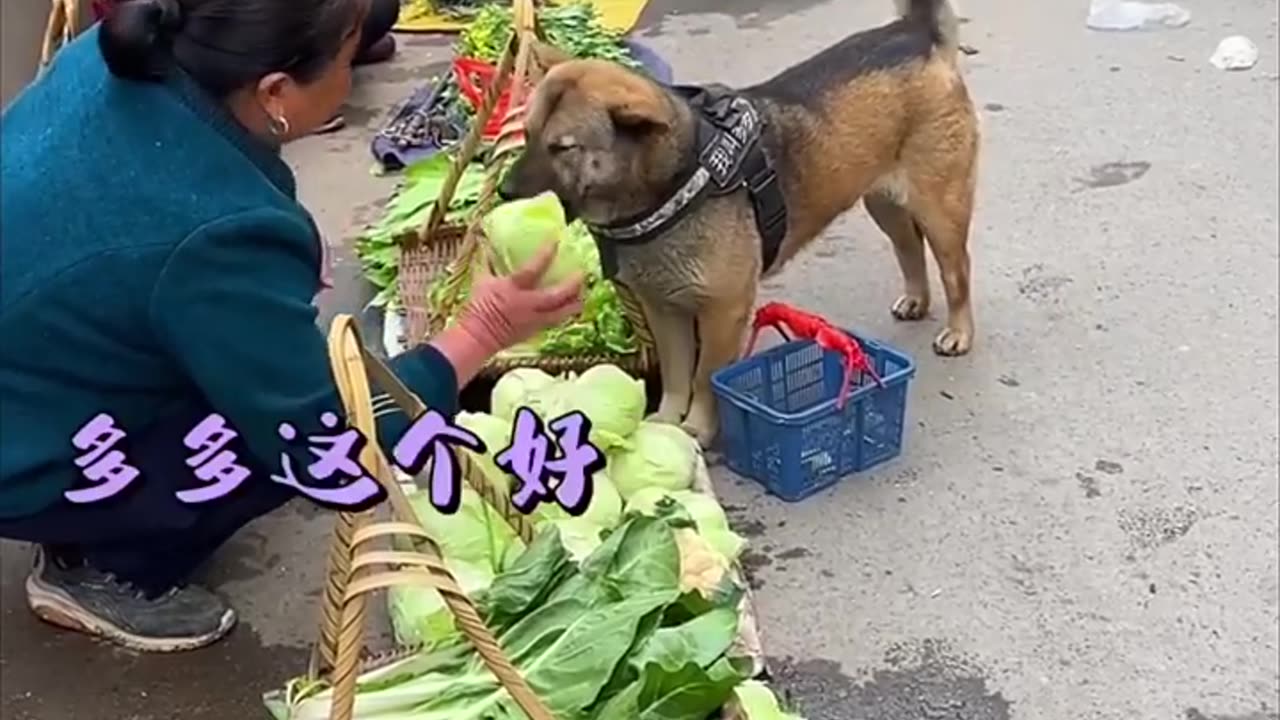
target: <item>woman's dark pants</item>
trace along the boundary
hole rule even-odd
[[[400,8],[400,0],[372,0],[363,24],[361,37],[357,57],[365,52],[376,42],[390,33],[398,19]]]
[[[253,474],[229,495],[202,504],[187,504],[175,497],[175,491],[200,485],[185,462],[190,453],[183,445],[183,435],[212,412],[207,407],[191,409],[159,423],[148,434],[129,434],[129,461],[142,472],[122,494],[86,506],[61,501],[35,515],[16,519],[0,519],[0,537],[37,543],[69,560],[82,560],[98,570],[112,573],[148,592],[157,593],[182,583],[241,527],[286,503],[298,494],[273,480],[267,467],[254,461],[242,439],[237,437],[229,447]]]

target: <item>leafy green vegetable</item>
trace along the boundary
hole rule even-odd
[[[457,513],[445,514],[433,507],[425,490],[409,492],[409,500],[419,520],[439,545],[449,567],[465,592],[472,595],[486,589],[494,578],[520,551],[520,542],[506,521],[469,487],[463,486],[461,505]],[[404,645],[433,644],[453,639],[456,633],[451,615],[436,591],[426,587],[406,585],[392,587],[387,593],[387,604],[396,640]],[[473,454],[479,462],[492,462]]]
[[[627,446],[611,453],[609,466],[613,480],[623,499],[629,501],[632,495],[645,487],[656,487],[671,491],[691,488],[701,457],[695,440],[678,426],[644,420],[628,439]]]
[[[545,192],[534,197],[510,201],[497,206],[482,219],[482,228],[493,250],[496,269],[502,274],[509,274],[522,268],[534,258],[548,241],[558,247],[568,232],[564,210],[554,193]],[[541,280],[542,287],[555,285],[566,280],[578,269],[572,252],[558,253]]]
[[[487,590],[478,599],[478,604],[485,610],[486,616],[491,625],[506,626],[512,618],[518,618],[546,599],[546,595],[569,574],[577,570],[571,565],[568,554],[555,527],[545,527],[540,530],[524,553],[504,572],[497,577]]]
[[[590,523],[601,529],[611,530],[621,524],[623,503],[606,471],[599,471],[592,476],[592,498],[583,514],[577,517],[571,516],[556,503],[544,503],[538,506],[533,513],[535,520],[547,520],[556,521],[570,519],[575,519]]]
[[[592,479],[593,495],[587,509],[581,516],[571,516],[556,503],[543,503],[531,514],[535,525],[551,524],[559,528],[562,540],[574,560],[581,561],[597,549],[602,543],[604,534],[618,526],[622,519],[622,500],[605,472],[596,472]]]
[[[580,561],[588,556],[602,544],[604,536],[610,528],[582,518],[567,516],[545,521],[545,522],[558,528],[566,548],[575,561]]]
[[[518,409],[523,406],[529,407],[545,418],[544,405],[539,398],[544,397],[549,389],[564,382],[536,368],[516,368],[503,374],[491,391],[490,404],[492,414],[510,423],[514,420]]]
[[[558,388],[546,411],[548,420],[573,411],[581,412],[591,423],[590,440],[598,448],[605,452],[626,444],[626,439],[636,431],[642,421],[646,405],[646,394],[644,382],[633,377],[614,364],[601,364],[589,368],[569,383]]]
[[[405,170],[404,183],[385,207],[382,218],[355,240],[355,252],[361,263],[365,276],[378,291],[373,304],[380,306],[398,304],[397,279],[399,268],[401,238],[415,231],[425,223],[442,189],[453,159],[450,153],[440,152],[411,165]],[[448,222],[458,222],[478,202],[484,181],[483,165],[472,163],[466,167],[459,181],[445,217]]]
[[[502,571],[509,545],[520,542],[507,522],[475,491],[464,484],[458,512],[447,514],[435,508],[426,491],[418,490],[409,494],[409,500],[422,526],[439,545],[445,556],[453,560],[488,567],[493,574]]]
[[[657,487],[645,487],[633,493],[627,502],[626,511],[661,517],[669,517],[679,513],[687,517],[696,527],[698,533],[719,553],[730,561],[737,561],[747,542],[729,527],[725,511],[714,498],[706,494],[693,491],[671,491]]]
[[[745,679],[745,673],[725,659],[708,669],[703,669],[693,662],[686,663],[673,673],[656,664],[647,665],[639,679],[611,700],[593,716],[593,720],[705,720],[721,707],[732,694],[734,687]]]
[[[804,720],[800,715],[789,713],[783,711],[777,698],[767,686],[759,681],[747,680],[740,684],[735,690],[736,703],[744,715],[744,720]]]
[[[467,487],[457,516],[442,516],[419,492],[409,495],[427,530],[440,544],[447,563],[514,664],[555,717],[578,720],[708,720],[736,697],[751,664],[734,654],[743,589],[735,581],[727,560],[701,533],[718,529],[724,512],[707,496],[710,506],[685,489],[652,489],[635,492],[626,511],[608,476],[599,474],[592,504],[584,517],[570,517],[555,505],[543,504],[530,516],[539,531],[525,548],[505,522]],[[393,626],[401,643],[424,641],[424,650],[390,666],[362,674],[357,681],[356,716],[363,720],[518,720],[524,716],[459,631],[439,597],[430,589],[396,588],[391,601]],[[296,679],[263,699],[276,720],[327,720],[332,691],[325,682]],[[541,394],[570,388],[585,375],[555,378],[536,371],[519,373],[508,386],[513,396]],[[492,446],[507,444],[510,422],[493,415],[463,412],[458,420]],[[673,453],[666,442],[643,439],[654,430],[644,422],[624,440],[626,453],[644,448],[667,457]]]
[[[431,588],[413,585],[393,586],[388,592],[388,608],[395,638],[399,644],[408,646],[425,645],[435,645],[453,640],[457,633],[453,616],[446,606],[439,592]],[[446,560],[447,565],[463,591],[469,595],[473,595],[488,587],[495,577],[490,565]]]
[[[594,239],[580,220],[568,226],[569,232],[561,241],[557,254],[572,258],[574,266],[585,273],[583,311],[559,326],[544,331],[534,340],[521,347],[508,349],[507,354],[533,354],[550,357],[569,357],[607,353],[625,355],[637,352],[638,346],[634,331],[623,309],[616,287],[602,276],[598,250]],[[437,308],[444,308],[443,294],[447,277],[439,276],[428,290],[429,301]],[[456,310],[469,296],[469,286],[463,288],[454,301]]]
[[[709,667],[730,649],[737,636],[740,617],[736,607],[729,606],[715,608],[680,625],[657,629],[638,652],[632,655],[629,661],[638,672],[651,663],[656,663],[669,672],[677,672],[691,659],[701,667]]]
[[[591,719],[606,698],[602,697],[634,649],[652,647],[651,655],[669,665],[679,665],[679,653],[689,652],[696,668],[715,650],[723,620],[692,621],[665,634],[657,622],[680,597],[677,585],[679,561],[671,529],[655,518],[637,517],[618,529],[578,567],[568,561],[557,531],[545,528],[516,563],[498,576],[476,602],[507,654],[555,717]],[[364,720],[493,720],[522,717],[513,702],[465,640],[441,643],[430,652],[359,677],[356,715]],[[331,690],[323,684],[292,683],[285,692],[270,693],[265,699],[274,715],[282,720],[320,720],[327,717]],[[665,701],[671,703],[671,687],[663,686]]]
[[[571,2],[563,4],[540,6],[537,11],[537,20],[546,40],[559,49],[577,58],[593,58],[613,61],[639,70],[643,66],[631,56],[623,42],[624,33],[603,26],[596,6],[590,2]],[[480,8],[472,21],[460,34],[455,46],[455,52],[458,56],[478,59],[493,63],[498,61],[513,32],[513,9],[509,3],[497,3]]]
[[[506,489],[510,484],[510,477],[503,471],[497,467],[494,459],[511,441],[511,425],[509,421],[484,413],[472,413],[463,411],[455,415],[455,421],[459,426],[472,432],[484,443],[486,451],[482,453],[476,453],[469,450],[464,450],[472,461],[478,464],[486,478],[499,488]]]

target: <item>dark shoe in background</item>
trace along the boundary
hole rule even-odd
[[[26,582],[27,601],[33,612],[44,621],[68,629],[99,637],[121,646],[144,652],[174,652],[199,648],[218,641],[229,633],[236,621],[234,610],[215,594],[199,587],[178,587],[158,595],[149,595],[108,573],[101,572],[82,563],[64,561],[54,557],[44,548],[37,548],[33,570]]]

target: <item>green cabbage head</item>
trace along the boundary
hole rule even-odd
[[[573,411],[580,411],[591,423],[590,441],[604,453],[621,445],[636,431],[642,421],[646,405],[645,382],[633,377],[614,364],[602,364],[591,367],[571,381],[555,388],[552,402],[545,410],[544,420],[549,421]]]
[[[504,374],[495,385],[491,393],[491,415],[507,421],[509,430],[518,409],[523,406],[529,406],[545,418],[543,404],[547,402],[546,398],[551,397],[550,390],[566,382],[535,368],[516,368]]]
[[[545,243],[552,242],[558,247],[569,231],[564,210],[555,194],[548,191],[534,197],[506,202],[497,206],[482,219],[482,229],[494,252],[494,261],[500,274],[509,274],[522,268],[534,258]],[[540,282],[542,286],[551,286],[566,280],[575,273],[586,273],[573,252],[558,252]]]
[[[454,638],[458,633],[452,612],[448,609],[439,593],[435,589],[414,585],[395,585],[388,589],[388,608],[394,636],[398,644],[405,646],[441,644]],[[445,563],[454,576],[462,590],[470,597],[488,588],[496,575],[487,564],[478,564],[455,561],[446,559]]]
[[[677,426],[643,420],[627,440],[626,445],[610,455],[610,475],[624,502],[642,488],[655,487],[667,490],[688,490],[692,485],[701,457],[694,438]]]

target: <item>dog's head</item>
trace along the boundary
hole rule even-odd
[[[546,191],[555,192],[571,219],[580,218],[590,223],[604,225],[646,212],[662,202],[685,161],[689,135],[687,120],[669,94],[651,80],[611,62],[592,60],[560,60],[554,63],[531,96],[525,122],[526,148],[507,174],[498,192],[505,199],[527,198]]]

